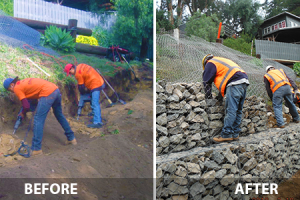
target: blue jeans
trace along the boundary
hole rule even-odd
[[[289,109],[289,111],[292,116],[294,120],[300,120],[295,104],[293,102],[292,94],[291,89],[289,85],[284,85],[280,87],[274,92],[272,102],[276,120],[277,122],[277,126],[281,126],[285,124],[284,123],[282,112],[282,104],[283,98],[285,99],[286,105]]]
[[[242,84],[230,86],[226,88],[226,90],[225,113],[224,124],[221,135],[222,138],[234,138],[238,137],[241,130],[239,127],[242,117],[242,110],[244,102],[246,95],[246,90],[248,85],[245,83]]]
[[[96,124],[100,123],[102,124],[101,112],[100,101],[99,103],[100,97],[101,89],[102,91],[105,87],[105,85],[103,84],[100,91],[95,91],[91,92],[92,100],[91,109],[92,107],[92,113],[94,114],[93,119],[93,123]]]
[[[58,121],[64,130],[68,141],[70,141],[74,139],[75,138],[74,133],[71,129],[68,122],[64,116],[62,112],[61,101],[61,95],[59,89],[56,89],[53,93],[46,97],[41,97],[39,100],[34,117],[33,137],[32,141],[32,145],[31,149],[34,150],[41,150],[41,146],[43,135],[43,129],[45,121],[45,120],[50,109],[52,107],[55,116]]]

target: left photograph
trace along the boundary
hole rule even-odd
[[[153,48],[153,0],[39,0],[9,0],[0,4],[0,156],[1,196],[10,199],[55,199],[59,198],[78,199],[153,199]]]

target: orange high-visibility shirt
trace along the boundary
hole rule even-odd
[[[20,100],[22,100],[26,98],[31,99],[38,99],[41,97],[49,96],[52,93],[58,88],[55,84],[45,80],[38,78],[27,78],[16,82],[14,89],[14,92],[19,99]]]
[[[103,85],[104,81],[100,74],[93,68],[91,66],[84,64],[80,64],[76,67],[75,78],[77,79],[78,83],[78,85],[80,85],[84,84],[86,88],[87,88],[90,90],[100,87]]]

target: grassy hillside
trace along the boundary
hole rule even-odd
[[[0,95],[6,95],[7,93],[3,86],[3,82],[6,78],[11,77],[15,77],[17,76],[21,79],[32,77],[38,78],[42,78],[55,83],[60,82],[64,84],[71,82],[75,82],[75,79],[71,77],[67,77],[63,70],[65,63],[63,62],[56,62],[56,60],[48,56],[43,55],[37,51],[25,50],[18,48],[13,48],[3,44],[0,44]],[[85,63],[95,68],[99,69],[104,76],[108,76],[112,77],[120,70],[124,69],[128,69],[129,67],[126,63],[114,62],[107,59],[102,59],[98,57],[94,56],[90,56],[76,52],[67,55],[70,55],[74,55],[65,57],[66,55],[62,55],[61,59],[73,64],[76,57],[78,63]],[[49,77],[37,68],[26,58],[29,58],[50,75]],[[141,66],[141,62],[133,61],[129,64]]]

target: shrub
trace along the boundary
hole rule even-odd
[[[106,47],[108,47],[112,45],[111,38],[111,34],[106,30],[99,26],[97,26],[93,29],[93,33],[92,35],[98,42],[99,46]]]
[[[298,62],[293,65],[293,69],[294,71],[297,75],[298,77],[300,74],[300,63]]]
[[[236,50],[248,55],[251,55],[251,44],[252,46],[251,40],[248,35],[243,35],[242,33],[241,37],[237,38],[238,39],[231,38],[227,38],[223,41],[223,45],[227,46],[228,47]],[[253,47],[252,54],[252,56],[254,56],[256,55],[255,51],[255,47]]]
[[[54,49],[57,50],[65,52],[71,52],[75,51],[75,44],[74,40],[70,34],[70,33],[65,30],[63,30],[60,28],[50,25],[45,31],[44,40],[44,44],[49,46]],[[43,41],[43,36],[42,39]]]
[[[98,46],[98,41],[92,36],[88,37],[90,36],[85,36],[79,35],[76,39],[76,43],[90,44],[91,45]]]

